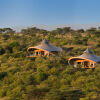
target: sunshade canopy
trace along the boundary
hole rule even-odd
[[[57,51],[62,52],[62,49],[58,47],[56,47],[50,44],[49,43],[45,38],[41,43],[40,45],[32,47],[29,47],[28,50],[33,48],[34,49],[40,49],[51,52],[52,51]]]

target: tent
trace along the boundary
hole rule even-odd
[[[59,52],[62,52],[62,49],[58,47],[56,47],[50,44],[49,43],[45,38],[41,43],[42,44],[32,47],[30,47],[26,50],[31,54],[31,57],[36,57],[40,55],[44,55],[42,56],[46,55],[50,55],[55,54]],[[31,52],[35,52],[32,54],[29,52]]]
[[[93,68],[96,66],[94,65],[98,63],[99,65],[100,61],[100,57],[95,55],[94,54],[88,47],[83,53],[83,54],[77,57],[73,57],[69,58],[68,63],[70,64],[74,64],[75,67],[80,66],[84,68]]]

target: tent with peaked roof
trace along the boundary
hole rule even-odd
[[[31,57],[37,57],[39,55],[44,55],[42,56],[46,55],[50,55],[55,54],[59,52],[62,52],[62,49],[58,47],[56,47],[50,44],[49,43],[45,38],[41,43],[40,45],[32,47],[29,47],[27,51],[31,54],[30,58]],[[29,52],[31,52],[35,52],[32,54]]]
[[[74,64],[75,67],[80,66],[86,68],[84,67],[89,68],[94,68],[96,63],[98,63],[99,65],[100,61],[100,57],[97,56],[93,54],[93,53],[88,47],[83,53],[83,54],[77,57],[73,57],[69,58],[68,63],[70,64]]]

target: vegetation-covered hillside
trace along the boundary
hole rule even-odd
[[[82,69],[77,70],[71,66],[68,65],[67,61],[69,57],[73,56],[77,56],[81,54],[87,47],[91,48],[94,53],[99,56],[100,56],[100,28],[96,29],[97,28],[93,28],[86,30],[81,29],[79,30],[74,30],[69,27],[62,28],[56,28],[58,29],[52,31],[48,31],[41,29],[39,29],[34,27],[32,28],[24,29],[20,32],[16,32],[13,30],[9,28],[0,29],[0,100],[100,100],[100,65],[96,66],[95,72],[90,69],[86,70],[80,70]],[[40,43],[45,37],[51,44],[63,48],[63,52],[61,56],[39,57],[34,60],[30,59],[26,57],[27,53],[27,48],[30,46],[34,46]],[[37,71],[34,70],[37,68]]]

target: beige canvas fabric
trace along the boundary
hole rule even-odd
[[[58,47],[56,47],[48,43],[48,42],[45,38],[41,43],[41,44],[37,46],[31,47],[29,48],[35,48],[45,50],[50,52],[53,51],[57,51],[62,52],[62,49]]]

